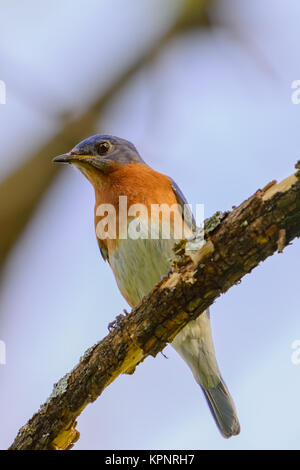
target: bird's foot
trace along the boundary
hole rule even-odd
[[[108,328],[109,332],[116,328],[120,328],[122,322],[125,317],[124,315],[120,314],[113,321],[108,324]]]
[[[162,275],[160,277],[160,281],[164,279],[170,278],[169,277],[172,272],[172,269],[170,268],[167,273],[168,274]]]

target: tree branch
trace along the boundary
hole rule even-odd
[[[25,449],[69,449],[80,436],[76,429],[76,419],[87,405],[97,399],[104,389],[116,379],[120,374],[133,371],[136,365],[150,355],[155,356],[166,346],[187,323],[197,317],[221,295],[259,264],[278,250],[281,252],[294,238],[300,236],[300,170],[280,183],[272,182],[230,212],[213,217],[206,225],[206,244],[199,250],[192,253],[187,251],[186,241],[179,243],[175,248],[176,255],[173,264],[172,272],[158,284],[154,288],[129,315],[118,315],[111,332],[101,341],[89,349],[81,359],[78,365],[55,385],[52,394],[47,401],[19,432],[10,449],[18,450]],[[300,169],[300,161],[295,167]]]

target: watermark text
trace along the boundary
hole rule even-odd
[[[0,104],[6,104],[6,85],[4,81],[2,80],[0,80]]]
[[[184,239],[189,239],[193,234],[192,209],[191,205],[187,204],[182,205],[178,204],[153,204],[147,205],[140,203],[131,204],[128,208],[127,196],[119,196],[119,200],[116,208],[113,204],[100,204],[96,209],[97,224],[96,225],[96,232],[97,238],[101,240],[110,239],[125,239],[129,238],[133,240],[140,239],[173,239],[177,240]],[[204,226],[204,204],[196,204],[196,224],[199,228]]]
[[[292,94],[291,96],[291,100],[293,104],[300,104],[300,80],[294,80],[291,85],[291,88],[295,90]]]
[[[5,365],[6,363],[6,345],[4,341],[0,340],[0,365]]]

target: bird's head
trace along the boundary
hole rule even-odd
[[[93,184],[104,176],[114,171],[118,170],[121,166],[140,163],[145,164],[134,145],[128,141],[124,139],[109,135],[103,135],[99,134],[88,138],[84,140],[77,145],[69,152],[54,158],[52,162],[75,164],[80,170]]]

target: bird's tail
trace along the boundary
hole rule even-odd
[[[220,381],[216,387],[207,389],[201,386],[202,389],[210,409],[216,423],[223,437],[228,438],[232,436],[240,434],[240,426],[235,407],[234,403],[225,383],[220,376]]]
[[[215,421],[222,435],[226,438],[239,434],[240,430],[240,426],[233,400],[220,374],[216,359],[212,337],[208,312],[204,312],[195,320],[190,322],[173,340],[172,345],[185,361],[192,371],[196,381],[201,386]]]

